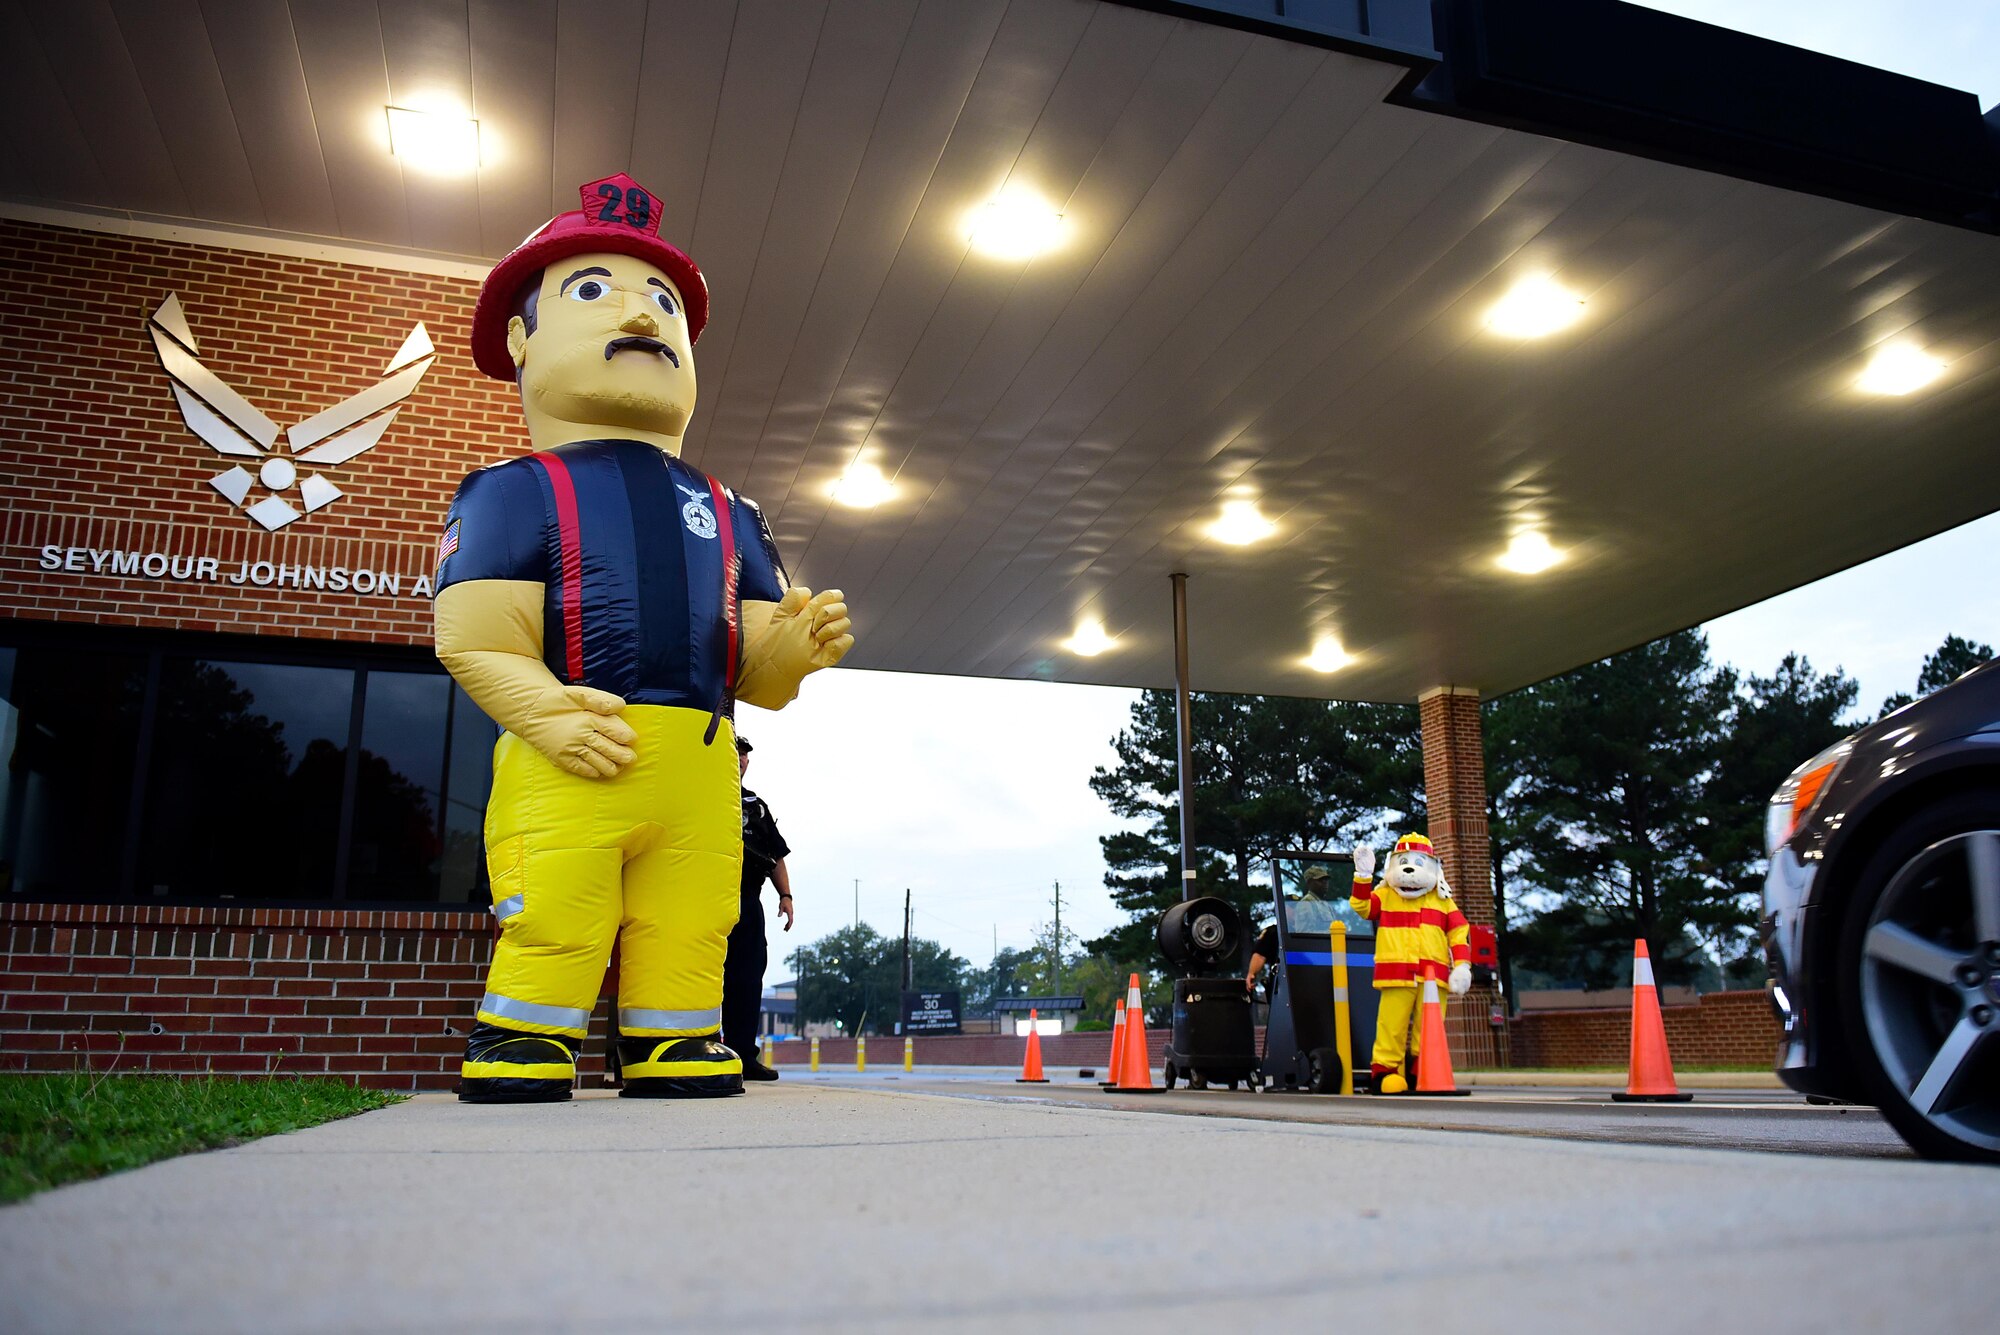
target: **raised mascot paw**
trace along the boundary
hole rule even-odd
[[[1357,845],[1353,851],[1353,864],[1357,878],[1372,877],[1375,869],[1375,855],[1372,847],[1365,845]]]
[[[811,656],[813,669],[817,670],[837,665],[855,643],[843,593],[839,590],[824,590],[812,597],[807,605],[806,613],[809,619],[812,642]]]
[[[1471,967],[1468,963],[1460,962],[1454,964],[1449,974],[1448,987],[1450,994],[1456,997],[1465,995],[1470,989],[1472,980]]]

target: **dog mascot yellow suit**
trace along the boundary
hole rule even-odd
[[[486,278],[473,314],[472,351],[480,371],[517,384],[534,453],[474,472],[461,483],[438,546],[436,652],[467,694],[505,730],[496,746],[484,839],[500,937],[461,1072],[460,1099],[479,1103],[565,1100],[614,940],[622,948],[618,1004],[625,1097],[717,1096],[742,1092],[741,1059],[718,1041],[725,942],[738,914],[742,822],[732,716],[735,699],[776,710],[792,699],[806,674],[836,664],[854,643],[841,593],[791,587],[759,509],[678,457],[697,392],[692,352],[708,315],[707,286],[692,259],[661,238],[658,199],[623,174],[582,187],[580,210],[557,216],[501,261]]]
[[[1372,847],[1354,849],[1355,876],[1350,903],[1354,910],[1376,926],[1373,985],[1378,992],[1378,1021],[1370,1062],[1377,1094],[1403,1094],[1409,1088],[1404,1059],[1417,1053],[1420,1043],[1411,1039],[1411,1022],[1426,979],[1447,983],[1450,995],[1463,996],[1471,985],[1469,925],[1443,882],[1440,863],[1427,836],[1413,833],[1399,839],[1388,856],[1380,887],[1374,882],[1375,856]]]

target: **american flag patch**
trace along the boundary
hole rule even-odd
[[[439,566],[459,548],[459,532],[461,520],[453,519],[446,528],[438,544],[437,562]]]

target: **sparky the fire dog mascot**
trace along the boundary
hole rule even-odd
[[[466,693],[505,730],[496,746],[484,840],[500,937],[461,1072],[460,1098],[478,1103],[566,1100],[614,939],[622,948],[618,1008],[625,1097],[688,1097],[741,1093],[741,1060],[718,1040],[725,943],[738,912],[742,830],[732,704],[782,708],[808,673],[837,664],[853,644],[842,594],[791,587],[758,507],[679,458],[697,392],[692,352],[709,312],[707,285],[692,259],[661,237],[658,199],[623,174],[583,186],[580,210],[559,215],[499,262],[485,281],[473,314],[472,351],[479,370],[517,385],[534,453],[474,472],[461,483],[438,546],[436,652]]]
[[[1374,985],[1378,992],[1378,1022],[1370,1060],[1376,1093],[1399,1094],[1409,1090],[1405,1056],[1415,1057],[1419,1044],[1411,1038],[1412,1021],[1427,978],[1446,983],[1451,996],[1464,996],[1471,984],[1469,923],[1451,896],[1429,838],[1413,832],[1400,838],[1387,858],[1379,886],[1374,880],[1375,856],[1372,847],[1354,849],[1355,876],[1350,903],[1354,910],[1376,926]]]

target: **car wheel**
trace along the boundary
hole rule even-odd
[[[1168,1090],[1172,1090],[1175,1086],[1178,1074],[1176,1065],[1170,1061],[1164,1064],[1162,1076],[1163,1087]]]
[[[1926,1157],[2000,1164],[2000,791],[1979,790],[1932,804],[1897,828],[1864,865],[1844,916],[1839,957],[1842,1015],[1857,1067],[1884,1115],[1911,1146]]]

